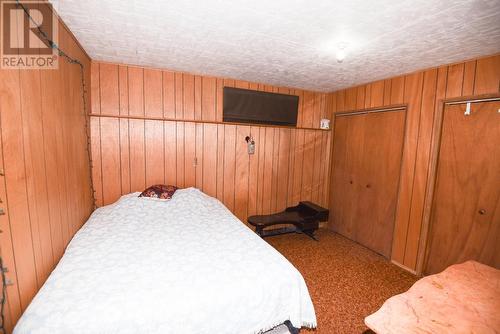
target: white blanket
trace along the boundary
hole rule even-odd
[[[177,191],[170,201],[161,201],[137,197],[138,193],[126,195],[113,204],[96,210],[70,243],[62,259],[26,310],[15,328],[14,333],[65,333],[219,333],[242,334],[259,333],[289,320],[296,327],[316,327],[316,319],[314,309],[303,277],[282,255],[255,234],[240,221],[220,202],[193,188]]]

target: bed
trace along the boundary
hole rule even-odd
[[[138,197],[139,192],[122,196],[116,203],[97,209],[73,238],[59,263],[26,310],[15,327],[14,333],[224,333],[239,334],[262,333],[288,321],[295,327],[316,327],[315,313],[304,279],[295,267],[278,252],[255,234],[232,214],[222,203],[194,188],[177,190],[169,202]]]

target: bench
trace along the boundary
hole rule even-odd
[[[254,227],[257,234],[263,238],[266,237],[290,233],[302,233],[307,235],[317,241],[317,240],[313,233],[319,228],[319,222],[326,221],[328,220],[329,210],[308,201],[302,201],[297,206],[289,207],[281,212],[268,215],[256,215],[248,217],[248,223]],[[270,228],[276,225],[288,225],[288,226],[277,228]]]

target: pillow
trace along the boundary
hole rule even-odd
[[[174,186],[170,185],[164,185],[158,184],[160,185],[154,185],[144,190],[139,196],[140,197],[146,197],[166,200],[170,200],[173,195],[178,188]]]

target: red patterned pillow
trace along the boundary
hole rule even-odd
[[[160,185],[154,185],[144,190],[139,196],[140,197],[146,197],[169,200],[170,199],[178,188],[174,186],[170,185],[164,185],[158,184]]]

